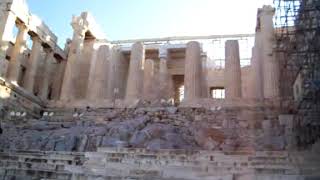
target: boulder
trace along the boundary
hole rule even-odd
[[[139,131],[135,132],[133,136],[131,138],[129,142],[130,145],[135,148],[143,148],[145,143],[147,143],[145,142],[151,138],[151,136],[145,131]]]
[[[102,138],[101,147],[113,147],[122,148],[129,147],[129,146],[128,142],[120,140],[120,139],[112,137],[105,136]]]
[[[178,110],[178,108],[176,107],[170,107],[166,108],[166,111],[171,114],[175,114]]]
[[[76,143],[76,137],[72,136],[62,136],[57,139],[56,138],[54,150],[57,151],[73,151],[75,147]]]
[[[213,150],[217,148],[218,146],[224,142],[226,138],[223,132],[217,129],[211,128],[200,128],[194,130],[194,134],[195,140],[199,146],[200,146],[207,150]]]
[[[166,124],[156,123],[152,124],[151,124],[144,128],[142,131],[145,131],[149,136],[150,134],[150,137],[154,139],[154,138],[158,138],[164,135],[165,133],[172,132],[172,133],[176,131],[174,127],[170,125]]]
[[[167,149],[174,149],[174,147],[172,143],[171,142],[160,139],[155,139],[151,141],[149,141],[146,145],[146,149],[151,150]]]

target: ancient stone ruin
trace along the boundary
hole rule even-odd
[[[221,35],[112,41],[108,40],[89,12],[84,12],[72,18],[73,38],[66,41],[65,47],[60,47],[57,43],[57,37],[41,19],[30,13],[25,0],[1,0],[0,7],[0,180],[53,180],[100,180],[104,179],[143,180],[311,180],[320,179],[320,149],[319,102],[313,97],[313,121],[306,123],[303,118],[307,113],[301,110],[299,105],[302,95],[298,88],[303,78],[301,73],[297,76],[283,63],[293,57],[279,50],[279,44],[283,47],[291,45],[293,38],[280,38],[285,27],[276,27],[274,20],[276,9],[270,6],[258,8],[256,34]],[[224,53],[222,57],[218,56],[217,46],[207,46],[206,42],[217,42]],[[313,0],[306,1],[308,5],[313,5]]]

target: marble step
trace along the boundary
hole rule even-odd
[[[1,172],[0,173],[0,179],[3,180],[13,180],[11,179],[18,180],[33,180],[37,179],[38,180],[42,179],[66,180],[70,180],[72,176],[70,173],[62,172],[49,172],[37,170],[28,170],[18,169],[16,170],[5,170]]]
[[[77,153],[55,152],[24,152],[18,153],[8,152],[10,153],[1,152],[0,155],[0,160],[3,161],[11,161],[31,163],[43,163],[53,165],[65,165],[78,164],[82,164],[84,160],[85,156],[81,153]]]

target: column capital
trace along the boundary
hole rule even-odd
[[[23,30],[27,30],[28,28],[27,27],[23,22],[17,21],[16,25],[17,27],[20,31]]]
[[[37,35],[33,35],[35,36],[31,36],[32,41],[35,42],[41,42],[41,40],[39,36]]]
[[[80,17],[73,17],[71,24],[74,31],[74,33],[78,34],[79,35],[84,36],[86,31],[88,30],[88,22],[83,19]]]
[[[273,6],[267,5],[265,5],[261,8],[259,8],[258,13],[260,16],[271,15],[269,16],[274,16],[275,12],[275,8],[271,7]]]
[[[47,47],[42,49],[46,52],[44,53],[51,54],[49,53],[54,53],[54,49],[51,47]]]
[[[162,59],[167,59],[168,57],[168,50],[166,46],[160,46],[159,51],[159,58]]]

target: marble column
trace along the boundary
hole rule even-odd
[[[140,99],[142,94],[141,93],[143,89],[143,72],[145,57],[145,48],[143,44],[144,43],[138,42],[132,45],[130,61],[128,78],[126,92],[126,99]]]
[[[185,66],[184,87],[185,87],[184,94],[184,100],[192,100],[201,98],[202,90],[201,81],[202,83],[202,69],[201,50],[200,43],[198,42],[192,41],[188,43],[187,42],[186,53]]]
[[[9,42],[12,40],[13,36],[13,29],[15,25],[16,17],[11,11],[6,11],[1,14],[0,12],[0,77],[5,77],[7,72],[8,65],[8,61],[5,59],[7,51],[9,47]]]
[[[153,91],[154,87],[153,86],[157,83],[154,83],[155,79],[155,67],[154,60],[152,59],[147,59],[145,62],[144,67],[144,71],[143,88],[143,95],[144,99],[150,101],[154,100],[156,93],[157,92]]]
[[[43,79],[40,91],[40,96],[43,100],[47,100],[48,98],[49,90],[49,86],[51,82],[51,80],[55,77],[51,77],[55,75],[53,75],[53,66],[52,66],[55,61],[56,61],[54,56],[54,52],[52,49],[49,48],[45,49],[46,55],[46,56],[44,60],[45,61],[44,64],[45,64],[44,66]]]
[[[263,45],[263,51],[259,51],[261,52],[261,56],[263,60],[263,78],[264,98],[272,99],[280,97],[279,96],[279,76],[280,72],[279,68],[279,64],[275,56],[273,49],[275,38],[273,23],[273,16],[275,12],[274,8],[270,6],[265,6],[260,10],[259,17],[260,15],[261,36],[261,40]]]
[[[87,97],[87,93],[90,75],[90,71],[92,62],[95,58],[97,51],[95,48],[96,44],[96,40],[95,38],[91,38],[87,39],[85,38],[82,51],[81,52],[81,57],[77,60],[76,67],[74,74],[76,78],[77,76],[77,80],[75,80],[75,87],[76,99],[84,99]]]
[[[14,84],[18,85],[18,83],[20,76],[20,72],[21,60],[23,57],[23,52],[25,51],[26,47],[26,42],[28,35],[28,30],[26,26],[24,24],[20,23],[18,25],[17,23],[18,31],[18,32],[14,46],[10,55],[10,60],[7,73],[7,77],[8,81]]]
[[[241,71],[240,60],[239,49],[239,45],[237,40],[227,40],[225,44],[225,88],[226,98],[228,99],[241,98],[242,94],[241,89]]]
[[[58,100],[60,99],[61,89],[62,85],[63,77],[64,74],[67,61],[65,60],[59,60],[57,66],[56,70],[53,74],[52,92],[51,96],[52,100]]]
[[[168,60],[168,50],[167,48],[162,46],[159,50],[159,57],[160,61],[159,68],[159,90],[160,88],[159,97],[161,99],[169,99],[171,95],[172,93],[173,95],[173,90],[172,86],[173,86],[172,78],[168,70],[168,64],[167,66]]]
[[[85,28],[80,25],[76,23],[72,24],[74,30],[73,37],[70,47],[69,53],[68,55],[66,67],[64,75],[62,88],[61,91],[61,100],[72,100],[76,99],[76,81],[80,81],[76,75],[78,70],[79,70],[77,66],[77,62],[81,57],[81,52],[83,48],[83,45],[85,36],[86,28]]]
[[[100,46],[96,55],[93,55],[91,67],[89,80],[87,92],[87,99],[94,100],[98,100],[107,99],[108,89],[108,75],[110,63],[111,53],[110,47],[107,45],[103,45],[101,46]]]
[[[107,99],[112,99],[110,100],[119,99],[125,99],[127,81],[128,77],[129,67],[129,61],[124,55],[121,51],[121,47],[119,46],[114,46],[111,51],[111,59],[108,76],[109,77],[108,82],[108,90]]]
[[[39,64],[41,59],[42,45],[42,43],[39,37],[37,36],[33,36],[32,39],[33,43],[30,58],[28,59],[27,68],[27,69],[25,77],[24,86],[26,90],[33,94],[34,92],[36,76],[38,71]]]
[[[208,77],[207,60],[207,55],[206,53],[202,53],[201,55],[202,65],[202,97],[205,98],[209,98],[209,92],[208,81]]]
[[[56,69],[53,74],[54,74],[52,87],[52,92],[51,96],[52,100],[60,100],[61,98],[61,94],[63,82],[65,72],[67,61],[67,59],[58,59],[57,58],[58,62]],[[69,54],[72,41],[69,39],[67,39],[65,45],[64,49],[64,53],[67,55]]]
[[[259,38],[257,34],[256,35],[256,41],[255,45],[252,49],[251,67],[251,93],[249,93],[249,97],[253,99],[263,99],[264,95],[263,94],[263,77],[262,64],[261,57],[259,57],[259,49],[261,48],[258,43],[257,40]]]

